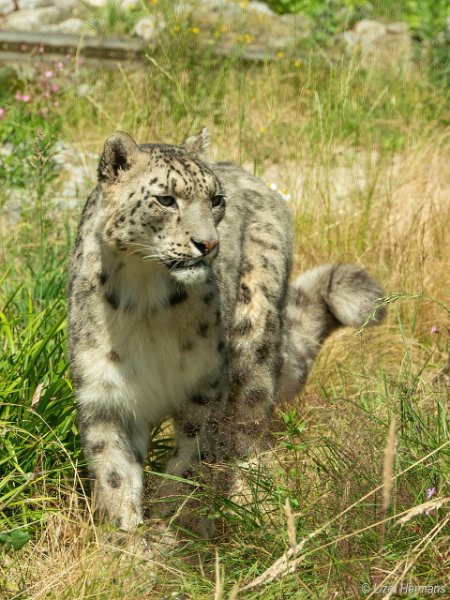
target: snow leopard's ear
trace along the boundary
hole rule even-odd
[[[198,134],[190,136],[182,143],[182,147],[192,156],[201,160],[207,161],[209,160],[207,151],[210,144],[210,137],[209,132],[207,128],[203,128]]]
[[[126,132],[118,131],[106,140],[99,164],[98,169],[98,177],[99,181],[105,181],[114,182],[118,177],[121,171],[125,171],[131,168],[140,152],[139,146]]]

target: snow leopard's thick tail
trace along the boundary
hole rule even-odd
[[[303,387],[312,364],[325,338],[336,329],[343,326],[360,327],[366,323],[372,325],[379,323],[384,317],[385,309],[378,304],[384,293],[379,283],[360,267],[349,265],[332,264],[318,267],[299,276],[290,288],[286,315],[287,321],[283,352],[283,366],[277,395],[280,400],[288,400],[296,396]]]

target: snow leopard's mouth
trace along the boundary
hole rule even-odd
[[[165,261],[166,266],[172,271],[178,271],[186,269],[197,269],[201,267],[206,265],[203,257],[197,257],[199,258],[185,259],[177,259]]]

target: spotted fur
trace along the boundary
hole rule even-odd
[[[300,391],[316,353],[326,336],[340,325],[360,326],[372,313],[376,300],[383,292],[376,282],[360,268],[339,265],[323,266],[302,276],[289,288],[293,239],[291,217],[284,201],[258,179],[231,163],[212,164],[206,159],[207,135],[206,130],[179,146],[160,144],[137,145],[128,134],[118,132],[107,140],[99,163],[98,184],[86,202],[71,260],[69,291],[69,347],[79,412],[79,427],[85,455],[95,479],[96,506],[125,530],[142,523],[142,465],[147,452],[149,429],[168,416],[174,419],[177,449],[167,465],[168,473],[190,479],[202,463],[214,463],[256,451],[265,432],[276,398],[289,399]],[[374,323],[383,316],[380,309],[371,319]]]

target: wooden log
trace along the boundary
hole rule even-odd
[[[42,48],[43,54],[58,55],[76,54],[86,58],[107,59],[119,62],[124,61],[142,61],[147,46],[143,42],[135,40],[114,38],[105,38],[94,36],[83,36],[55,33],[47,33],[16,31],[0,31],[0,59],[2,54],[26,55],[37,51],[38,48]]]
[[[21,62],[30,60],[41,48],[42,56],[50,59],[69,54],[81,56],[85,59],[87,64],[105,64],[105,66],[114,66],[119,62],[141,63],[145,58],[145,53],[149,51],[149,47],[145,42],[133,39],[91,36],[84,36],[56,33],[13,31],[0,31],[0,62]],[[218,45],[211,48],[212,53],[218,56],[227,57],[234,56],[245,61],[256,62],[264,62],[274,60],[274,52],[263,47],[251,46],[240,48],[233,46],[224,46]]]

